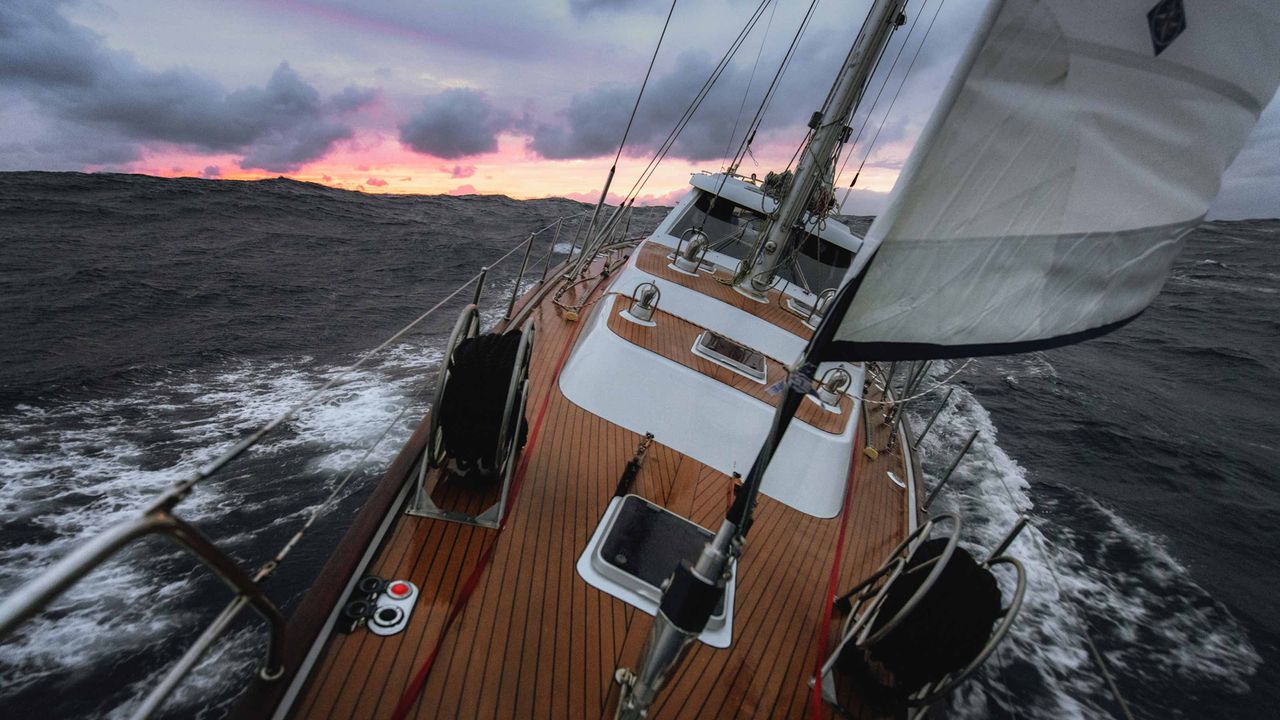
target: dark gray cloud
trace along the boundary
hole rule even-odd
[[[77,171],[89,166],[110,169],[124,169],[126,165],[140,157],[139,149],[134,142],[78,124],[51,117],[41,108],[16,94],[0,92],[0,170],[26,170]]]
[[[635,100],[639,85],[603,85],[573,96],[559,123],[537,123],[531,130],[530,148],[543,157],[553,159],[597,157],[615,152]],[[768,79],[763,71],[757,74],[743,109],[743,94],[751,77],[752,60],[744,55],[725,69],[675,143],[670,155],[700,162],[724,157],[736,124],[736,134],[730,153],[735,149],[764,92]],[[650,80],[627,142],[627,155],[648,155],[660,147],[716,66],[719,59],[701,51],[688,51],[678,56],[673,68]],[[827,82],[838,68],[837,45],[818,37],[795,60],[769,108],[765,128],[791,127],[820,106]]]
[[[216,165],[209,165],[203,169],[200,176],[209,179],[216,179],[222,176],[221,168]]]
[[[615,152],[639,90],[637,85],[602,85],[574,96],[563,113],[563,123],[540,123],[533,129],[530,147],[541,156],[553,159],[596,157]],[[715,67],[715,61],[705,53],[692,51],[681,54],[672,70],[651,80],[630,132],[626,153],[631,154],[649,154],[660,146]],[[741,101],[741,88],[746,78],[736,66],[731,66],[722,75],[682,133],[672,150],[673,155],[696,161],[723,157]]]
[[[497,137],[500,132],[516,127],[516,121],[512,116],[496,108],[484,92],[466,88],[456,88],[443,91],[426,99],[421,110],[399,126],[401,143],[414,151],[443,159],[456,159],[496,151],[498,147]]]
[[[443,166],[438,169],[442,172],[448,174],[453,178],[458,179],[464,179],[473,176],[477,170],[476,166],[469,165],[465,166],[461,165],[454,165],[451,167],[447,166]]]
[[[379,93],[378,89],[353,86],[348,86],[333,96],[328,103],[332,109],[340,113],[354,112],[369,106],[378,98]]]
[[[0,85],[23,96],[67,124],[101,132],[140,144],[163,142],[186,146],[199,151],[242,154],[240,167],[287,173],[326,154],[335,143],[353,134],[344,116],[369,104],[376,97],[373,90],[349,87],[327,100],[286,63],[280,63],[263,87],[247,87],[228,92],[209,78],[183,67],[156,72],[144,67],[126,53],[111,50],[86,29],[67,20],[59,12],[62,3],[37,0],[7,0],[0,10]]]

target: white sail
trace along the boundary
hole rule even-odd
[[[847,288],[833,313],[834,337],[819,355],[860,359],[916,359],[1019,352],[1065,344],[1111,330],[1138,315],[1158,293],[1186,233],[1200,222],[1219,189],[1221,178],[1280,83],[1280,0],[998,0],[992,4],[897,183],[886,212],[871,226],[865,247],[876,250],[858,288]]]

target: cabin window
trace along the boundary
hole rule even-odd
[[[766,217],[760,212],[734,203],[722,197],[717,199],[710,193],[698,191],[697,198],[671,228],[670,234],[678,239],[688,228],[699,227],[709,236],[711,250],[736,259],[741,259],[749,255],[766,223]],[[807,287],[815,294],[825,289],[838,287],[852,261],[853,253],[804,231],[803,240],[791,239],[799,244],[793,261],[779,268],[778,274],[788,282]]]
[[[765,215],[722,198],[717,199],[712,195],[698,190],[696,200],[673,226],[670,234],[678,238],[687,230],[698,226],[708,235],[711,250],[740,260],[750,253],[766,223]]]
[[[799,245],[794,261],[803,276],[804,282],[813,293],[820,293],[827,288],[838,288],[852,262],[853,253],[849,250],[825,241],[809,233],[803,233],[804,239]],[[799,279],[795,277],[795,267],[790,265],[782,275],[791,282],[801,284]],[[793,232],[793,243],[796,240]]]

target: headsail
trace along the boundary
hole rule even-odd
[[[1009,353],[1052,347],[1108,332],[1138,315],[1158,293],[1186,233],[1200,222],[1219,189],[1221,179],[1280,82],[1280,4],[1273,0],[1235,0],[1207,3],[1178,0],[994,0],[901,176],[885,213],[870,227],[865,248],[876,250],[862,274],[843,290],[816,359],[922,359]]]

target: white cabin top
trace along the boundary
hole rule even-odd
[[[722,173],[710,173],[702,172],[691,175],[690,185],[710,195],[715,195],[718,191],[721,198],[759,213],[766,216],[774,212],[777,205],[777,200],[765,194],[762,185],[757,181],[736,175],[726,176]],[[856,252],[861,246],[863,241],[841,222],[828,218],[822,222],[819,236],[825,241],[852,252]],[[806,212],[802,222],[807,228],[812,222],[810,215]]]
[[[799,357],[809,333],[791,299],[812,304],[823,290],[840,287],[848,278],[853,257],[863,242],[843,224],[827,218],[797,241],[795,257],[780,269],[778,282],[767,303],[740,297],[726,284],[740,261],[750,252],[776,202],[749,180],[720,174],[694,174],[691,189],[641,245],[611,283],[608,293],[583,320],[584,328],[560,376],[560,388],[568,399],[590,412],[637,433],[652,432],[658,442],[727,474],[747,472],[767,432],[774,410],[759,392],[752,393],[627,339],[609,326],[614,315],[627,319],[632,293],[649,283],[659,289],[658,312],[647,325],[687,351],[742,375],[742,369],[701,349],[695,331],[700,329],[757,352],[774,361],[769,377],[755,380],[765,387],[785,381],[785,367]],[[763,481],[762,492],[796,509],[818,517],[834,517],[839,511],[850,464],[857,413],[834,433],[797,421],[786,435]],[[670,257],[689,228],[705,231],[711,244],[698,272],[675,274]],[[835,362],[818,368],[818,377],[838,363],[851,373],[852,414],[857,412],[864,367]],[[842,412],[823,405],[823,412]],[[779,314],[791,319],[780,323]]]

